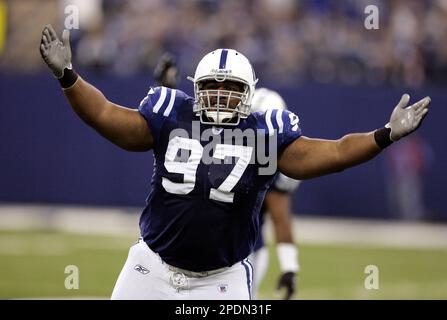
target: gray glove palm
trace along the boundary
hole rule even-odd
[[[406,107],[411,97],[407,94],[404,94],[398,104],[393,111],[391,115],[389,123],[385,126],[391,129],[390,138],[392,141],[396,141],[414,131],[421,125],[422,121],[429,110],[428,108],[431,101],[430,97],[426,97],[408,107]]]
[[[66,28],[63,32],[62,37],[62,41],[60,41],[56,33],[51,25],[46,25],[42,33],[42,36],[40,48],[40,52],[44,61],[52,71],[54,75],[58,78],[62,78],[64,74],[64,69],[66,68],[71,69],[72,67],[71,60],[72,56],[69,38],[69,32]]]

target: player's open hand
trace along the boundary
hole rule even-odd
[[[72,68],[71,62],[72,56],[69,38],[69,30],[65,29],[62,35],[62,42],[58,37],[52,26],[49,24],[45,26],[42,32],[42,35],[40,47],[40,52],[44,61],[52,71],[57,78],[62,78],[65,68]]]
[[[428,112],[429,110],[428,108],[431,102],[431,97],[426,97],[406,108],[411,97],[407,94],[404,94],[398,104],[393,111],[389,123],[385,126],[391,128],[390,138],[392,141],[396,141],[414,131],[421,125],[422,121]]]
[[[154,79],[163,86],[171,88],[175,88],[177,84],[178,78],[178,71],[176,65],[175,57],[168,53],[165,53],[160,59],[154,71]]]
[[[296,273],[294,272],[284,272],[280,277],[277,286],[277,290],[284,288],[287,290],[283,299],[286,300],[292,299],[291,298],[295,292],[296,288]]]

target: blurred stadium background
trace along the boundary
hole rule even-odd
[[[152,71],[163,52],[175,54],[182,73],[181,88],[192,94],[192,85],[185,80],[204,53],[219,47],[233,47],[245,53],[253,62],[262,86],[278,90],[293,111],[300,116],[304,135],[335,139],[348,132],[372,130],[383,125],[403,92],[408,92],[414,100],[430,95],[434,104],[425,124],[417,133],[397,143],[372,162],[342,173],[304,182],[294,196],[295,233],[300,250],[301,266],[298,299],[447,299],[447,201],[444,195],[447,157],[445,122],[447,115],[447,0],[369,0],[268,0],[248,1],[226,0],[130,0],[0,0],[0,298],[77,298],[81,297],[108,298],[131,245],[138,235],[138,216],[150,187],[149,183],[152,172],[152,155],[125,152],[110,144],[77,119],[66,103],[58,85],[41,61],[38,49],[42,27],[49,22],[62,31],[67,6],[73,4],[79,9],[80,29],[72,32],[74,64],[83,76],[102,90],[110,100],[135,108],[152,83]],[[261,288],[260,299],[276,299],[280,297],[274,290],[278,268],[273,256],[267,277]],[[380,290],[365,290],[364,285],[366,265],[377,265],[380,271]],[[65,290],[66,265],[78,265],[80,272],[80,290]],[[364,28],[365,7],[372,4],[379,8],[379,30],[368,30]]]

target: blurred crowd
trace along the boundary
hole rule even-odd
[[[34,70],[44,67],[38,58],[38,43],[44,22],[52,22],[61,30],[64,24],[64,8],[72,3],[79,8],[80,29],[72,33],[74,57],[76,65],[115,74],[151,73],[161,55],[167,51],[175,55],[184,75],[191,75],[199,59],[207,52],[219,47],[229,47],[237,49],[251,59],[260,78],[283,84],[299,84],[307,81],[350,84],[366,83],[374,85],[387,84],[418,86],[425,84],[447,84],[447,0],[224,0],[70,0],[28,0],[12,1],[0,0],[9,4],[6,43],[0,57],[0,67],[9,69]],[[372,4],[379,8],[379,29],[368,30],[364,24],[366,18],[365,7]],[[33,13],[33,17],[24,22],[16,12],[21,10]],[[23,37],[33,37],[27,40]]]

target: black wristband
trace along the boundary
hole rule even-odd
[[[62,88],[66,89],[74,85],[74,84],[78,78],[79,77],[77,73],[72,69],[65,68],[62,77],[58,79],[62,87]]]
[[[377,129],[374,133],[374,137],[377,145],[382,149],[384,149],[393,143],[393,142],[390,137],[391,129],[387,127],[382,127],[384,128]]]

